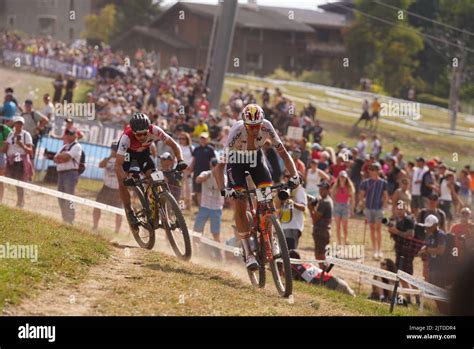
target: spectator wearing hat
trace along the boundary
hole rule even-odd
[[[309,208],[313,224],[313,238],[315,246],[314,252],[316,260],[325,260],[326,252],[326,247],[330,241],[330,237],[331,223],[333,211],[333,202],[330,195],[330,190],[331,186],[328,181],[323,181],[318,185],[320,197],[315,203],[314,201],[309,203]]]
[[[329,181],[331,177],[327,173],[323,171],[318,168],[318,160],[312,159],[310,162],[310,166],[307,171],[305,176],[306,190],[307,194],[315,197],[319,196],[319,189],[318,185],[322,180]]]
[[[111,145],[111,152],[109,156],[105,158],[99,163],[99,168],[104,168],[104,178],[103,176],[104,183],[96,198],[96,201],[101,203],[119,208],[122,208],[122,204],[119,193],[118,187],[118,182],[115,171],[115,166],[116,154],[118,143],[114,141]],[[93,213],[93,229],[97,231],[100,218],[101,218],[101,210],[97,208],[94,208]],[[122,221],[122,216],[117,213],[115,221],[115,232],[119,233]]]
[[[4,142],[2,152],[6,154],[6,174],[8,177],[22,181],[31,181],[33,173],[33,167],[31,162],[31,158],[33,153],[33,143],[31,134],[27,131],[23,129],[25,122],[24,118],[20,116],[14,116],[12,119],[13,129],[9,134]],[[24,206],[24,192],[23,188],[17,187],[17,201],[16,205],[20,208]]]
[[[319,160],[321,155],[322,149],[321,145],[318,143],[313,143],[311,147],[311,158],[314,159]]]
[[[448,250],[447,245],[447,236],[445,232],[439,228],[439,219],[434,215],[428,215],[423,223],[418,224],[426,228],[427,237],[426,238],[425,245],[419,250],[419,255],[427,259],[428,263],[428,282],[440,287],[445,288],[449,283],[449,278],[448,273],[452,273],[452,271],[447,269],[447,260],[451,251]],[[445,312],[445,303],[436,301],[438,308],[441,312]]]
[[[416,161],[416,165],[413,169],[411,181],[411,190],[412,198],[411,205],[412,213],[416,216],[421,209],[425,206],[421,193],[421,187],[423,176],[428,169],[425,165],[425,159],[421,157],[417,157],[415,161]]]
[[[75,129],[67,129],[63,138],[64,144],[56,154],[53,159],[57,165],[58,179],[58,191],[69,194],[74,195],[79,176],[79,168],[82,151],[82,146],[77,141],[77,134]],[[63,220],[65,223],[73,224],[75,215],[74,203],[60,198],[58,200]]]
[[[388,201],[387,186],[387,182],[379,176],[380,170],[380,165],[376,162],[369,167],[369,177],[362,182],[360,188],[360,200],[362,207],[365,207],[364,212],[370,228],[374,259],[380,259],[383,255],[381,249],[382,240],[381,229],[381,224],[383,217],[383,210],[386,206]]]
[[[343,170],[338,173],[337,179],[332,189],[332,196],[334,203],[334,211],[333,215],[336,223],[337,245],[341,244],[341,223],[344,236],[342,244],[346,245],[348,243],[347,239],[348,235],[348,219],[354,211],[355,199],[354,201],[355,190],[353,184],[345,170]]]
[[[196,178],[201,174],[201,172],[210,170],[210,162],[212,158],[217,158],[213,147],[209,145],[209,134],[204,132],[200,135],[199,140],[199,146],[196,147],[193,152],[193,159],[189,167],[191,168],[188,170],[193,172],[193,192],[195,193],[199,206],[202,188],[201,190],[201,184],[196,182]]]
[[[183,174],[181,172],[175,173],[169,172],[173,170],[175,164],[175,160],[173,156],[170,152],[165,152],[160,155],[160,169],[163,171],[171,193],[175,198],[179,202],[181,198],[181,194],[183,178]]]
[[[224,202],[224,197],[222,197],[214,177],[212,171],[218,163],[218,159],[214,158],[210,160],[210,170],[203,171],[196,177],[196,182],[202,186],[202,190],[201,201],[198,213],[196,217],[193,231],[203,234],[206,222],[210,219],[210,229],[214,240],[220,243],[221,221],[222,213]]]
[[[33,109],[33,103],[30,99],[26,100],[25,99],[24,108],[22,115],[25,121],[24,129],[32,135],[34,148],[36,148],[39,140],[47,131],[46,125],[47,126],[50,120],[44,115],[40,112]]]

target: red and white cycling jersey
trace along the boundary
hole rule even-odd
[[[128,151],[137,152],[142,152],[149,148],[153,142],[158,141],[168,141],[169,137],[161,128],[155,125],[150,125],[148,129],[148,133],[143,143],[138,142],[130,126],[126,128],[119,141],[118,149],[117,154],[121,155],[125,155]]]

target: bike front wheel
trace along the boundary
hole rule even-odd
[[[183,215],[176,200],[172,194],[166,191],[160,194],[159,199],[160,206],[159,208],[161,224],[165,231],[170,244],[175,254],[179,259],[187,261],[191,258],[192,252],[190,237],[188,229]]]
[[[269,215],[266,219],[266,225],[270,240],[272,250],[273,260],[269,262],[271,271],[275,285],[280,296],[284,297],[288,297],[292,294],[293,282],[289,253],[285,237],[279,221],[275,216]]]
[[[151,250],[155,244],[155,231],[151,219],[149,209],[149,205],[142,191],[139,187],[134,187],[134,194],[131,199],[131,205],[139,224],[138,228],[134,229],[131,227],[132,233],[136,241],[140,247]]]
[[[254,241],[257,245],[257,251],[255,251],[257,260],[259,264],[258,268],[255,270],[251,270],[247,269],[248,274],[252,285],[255,287],[262,288],[265,286],[266,282],[265,264],[264,251],[263,245],[258,241],[258,237],[254,233],[253,235]],[[253,225],[253,218],[250,212],[247,211],[247,218],[249,222],[249,226],[252,227]]]

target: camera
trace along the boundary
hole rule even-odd
[[[381,222],[383,224],[387,226],[388,227],[393,227],[394,225],[394,221],[393,219],[389,219],[385,217],[384,217]]]
[[[284,201],[289,199],[290,195],[290,189],[286,189],[278,192],[278,194],[277,194],[280,201]]]
[[[314,207],[318,204],[319,200],[318,198],[311,195],[307,194],[307,200],[309,205]]]

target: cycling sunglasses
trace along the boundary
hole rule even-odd
[[[140,137],[146,136],[148,133],[148,131],[141,131],[139,132],[134,132],[134,135]]]
[[[259,129],[261,128],[261,124],[257,124],[253,125],[249,124],[246,124],[246,126],[247,128],[252,130]]]

